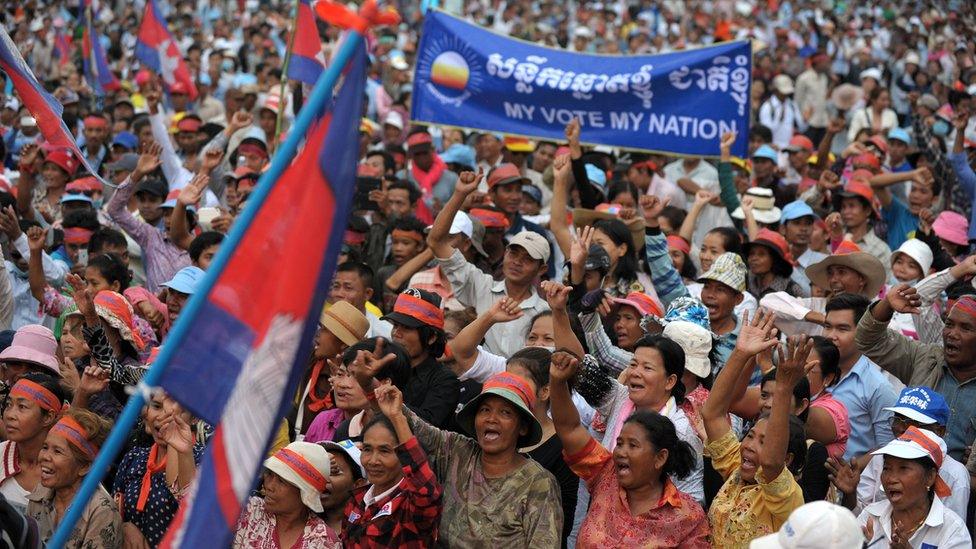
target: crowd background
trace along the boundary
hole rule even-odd
[[[410,123],[412,77],[424,14],[419,3],[397,3],[403,23],[368,31],[369,62],[356,197],[329,298],[291,413],[282,419],[258,486],[239,519],[234,547],[573,547],[862,547],[971,547],[976,475],[976,256],[971,255],[976,229],[976,12],[966,0],[855,3],[838,0],[500,1],[443,2],[442,8],[501,34],[575,52],[628,55],[664,53],[731,40],[752,40],[754,56],[748,157],[729,155],[735,134],[722,135],[709,159],[581,145],[579,122],[569,123],[560,142]],[[71,2],[5,2],[0,18],[38,80],[55,96],[95,179],[72,152],[48,144],[6,78],[0,105],[0,240],[6,273],[0,276],[0,368],[3,416],[0,432],[0,530],[24,548],[49,540],[129,395],[145,373],[308,95],[309,87],[285,77],[294,2],[242,0],[158,2],[195,86],[165,81],[134,58],[144,2]],[[122,454],[71,535],[70,548],[155,547],[162,541],[214,430],[156,391]],[[99,87],[85,76],[83,16],[91,17],[116,83]],[[317,20],[325,60],[337,46],[340,30]]]

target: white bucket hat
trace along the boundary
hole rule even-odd
[[[685,368],[699,378],[707,378],[711,372],[711,363],[708,356],[712,346],[712,337],[709,331],[694,323],[686,321],[673,321],[664,326],[663,335],[681,346],[685,354]]]
[[[314,512],[321,513],[323,509],[320,499],[321,495],[327,487],[330,470],[330,457],[326,449],[318,444],[307,442],[297,441],[289,444],[264,462],[265,467],[275,473],[285,481],[299,489],[302,503]]]
[[[921,267],[923,279],[927,276],[933,262],[933,253],[927,244],[916,238],[912,238],[904,242],[891,256],[891,263],[893,265],[899,254],[904,254],[916,262]]]
[[[856,518],[850,510],[826,501],[813,501],[794,510],[778,532],[755,539],[750,543],[750,549],[812,549],[816,548],[859,549],[863,546],[864,540],[863,534]]]

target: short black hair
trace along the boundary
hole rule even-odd
[[[629,194],[634,200],[635,204],[639,204],[639,191],[635,185],[627,181],[618,181],[610,184],[608,188],[607,197],[609,201],[614,202],[614,198],[623,193]]]
[[[793,390],[793,397],[798,403],[804,400],[809,401],[811,396],[809,382],[805,376],[799,379]],[[760,388],[762,388],[767,382],[776,381],[776,370],[772,369],[761,377]],[[809,412],[809,406],[801,412],[798,417],[805,423]]]
[[[773,138],[771,129],[768,127],[760,124],[756,124],[751,126],[749,133],[749,139],[751,140],[755,138],[760,140],[764,143],[771,143]]]
[[[735,229],[731,227],[717,227],[710,230],[706,234],[714,233],[720,235],[723,240],[723,246],[726,252],[730,252],[742,256],[743,250],[743,244],[741,234]]]
[[[193,263],[198,262],[200,257],[206,248],[222,243],[225,237],[225,234],[215,231],[204,231],[192,240],[189,246],[188,252]]]
[[[644,347],[656,349],[661,354],[665,370],[665,376],[675,375],[677,380],[671,391],[671,395],[677,404],[684,403],[685,389],[682,379],[685,369],[685,353],[681,346],[674,341],[661,335],[644,335],[634,344],[634,353],[638,349]]]
[[[552,352],[547,349],[539,347],[526,347],[513,354],[509,359],[507,364],[517,363],[522,365],[531,375],[533,381],[539,390],[548,385],[550,380],[550,368],[552,356]]]
[[[820,362],[819,367],[822,373],[824,379],[833,374],[833,382],[828,386],[832,386],[840,380],[841,374],[841,370],[839,366],[839,351],[835,344],[830,340],[822,336],[813,336],[814,349],[815,349],[820,358]]]
[[[381,414],[375,414],[366,425],[362,428],[361,435],[364,439],[366,432],[375,427],[380,426],[386,429],[392,435],[393,439],[400,443],[396,430],[391,421],[384,415],[380,413]]]
[[[396,189],[406,190],[408,193],[411,205],[415,204],[421,197],[421,192],[412,184],[404,180],[399,179],[390,183],[387,188],[387,192]]]
[[[828,300],[825,309],[825,314],[836,311],[850,310],[853,312],[855,325],[859,322],[870,304],[870,299],[859,294],[847,293],[842,293]]]
[[[128,243],[125,237],[120,231],[107,227],[102,227],[92,235],[88,245],[88,251],[89,255],[94,255],[102,253],[105,247],[108,246],[127,248]]]
[[[348,261],[339,265],[336,272],[356,272],[364,284],[364,286],[368,288],[373,286],[374,279],[375,275],[373,270],[370,266],[363,262],[353,261]]]
[[[395,387],[403,389],[412,376],[412,369],[408,355],[402,346],[384,337],[384,354],[393,353],[396,358],[385,366],[376,374],[376,378],[380,380],[389,379]],[[373,351],[376,347],[379,337],[371,337],[358,342],[346,349],[342,356],[343,363],[347,365],[354,361],[359,351]]]
[[[96,212],[92,209],[85,209],[83,210],[75,210],[65,213],[62,224],[66,228],[84,228],[95,232],[101,228]]]
[[[8,192],[4,192],[0,191],[0,208],[5,208],[9,206],[16,208],[16,198],[12,194]]]
[[[118,255],[107,253],[97,255],[90,257],[87,266],[93,268],[97,269],[102,276],[110,284],[118,281],[120,293],[127,289],[131,282],[131,275],[126,265]]]
[[[367,159],[374,156],[379,156],[383,158],[384,174],[395,171],[396,165],[395,161],[392,155],[384,150],[373,150],[368,152],[365,157]]]
[[[426,229],[426,225],[413,215],[409,215],[395,219],[390,225],[390,231],[396,230],[411,231],[415,231],[423,235]]]
[[[675,206],[667,205],[662,211],[660,215],[666,218],[675,230],[679,229],[683,223],[687,215],[686,211]]]

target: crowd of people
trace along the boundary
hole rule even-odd
[[[976,423],[976,141],[976,12],[966,1],[679,0],[600,2],[477,0],[443,7],[498,33],[575,52],[631,55],[669,52],[731,40],[752,40],[754,54],[748,156],[732,156],[736,133],[722,135],[708,158],[582,146],[580,121],[571,121],[558,142],[411,123],[412,77],[423,18],[419,3],[401,3],[402,25],[370,29],[367,94],[361,122],[355,200],[311,355],[236,528],[234,548],[423,547],[717,547],[972,548]],[[0,112],[0,240],[6,272],[0,279],[0,538],[34,548],[51,539],[130,395],[150,367],[307,96],[308,88],[284,77],[294,1],[159,1],[195,86],[163,81],[133,56],[143,3],[103,0],[85,8],[97,35],[83,38],[77,2],[8,2],[1,10],[4,26],[39,81],[54,95],[92,173],[74,152],[50,144],[6,77]],[[194,479],[214,429],[157,389],[123,451],[75,525],[68,548],[142,548],[160,545]],[[85,39],[101,40],[118,86],[98,91],[83,72]],[[318,21],[324,56],[334,51],[341,31]]]

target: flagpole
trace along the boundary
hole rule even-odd
[[[294,11],[290,38],[283,64],[279,95],[279,106],[276,121],[274,137],[274,143],[270,144],[271,151],[275,151],[280,137],[285,107],[287,103],[285,99],[285,91],[288,78],[288,70],[296,38],[300,5],[300,0],[295,0]]]
[[[174,354],[188,335],[192,321],[206,301],[218,278],[229,262],[277,181],[291,162],[312,123],[319,118],[328,101],[332,98],[334,88],[345,66],[360,44],[361,33],[350,29],[339,51],[317,82],[307,102],[299,112],[291,132],[272,157],[270,167],[260,178],[257,186],[248,199],[246,207],[233,225],[196,291],[188,301],[160,350],[159,356],[131,396],[68,508],[64,517],[48,545],[50,549],[63,549],[89,501],[126,441],[132,427],[138,419],[151,389],[156,387]]]

